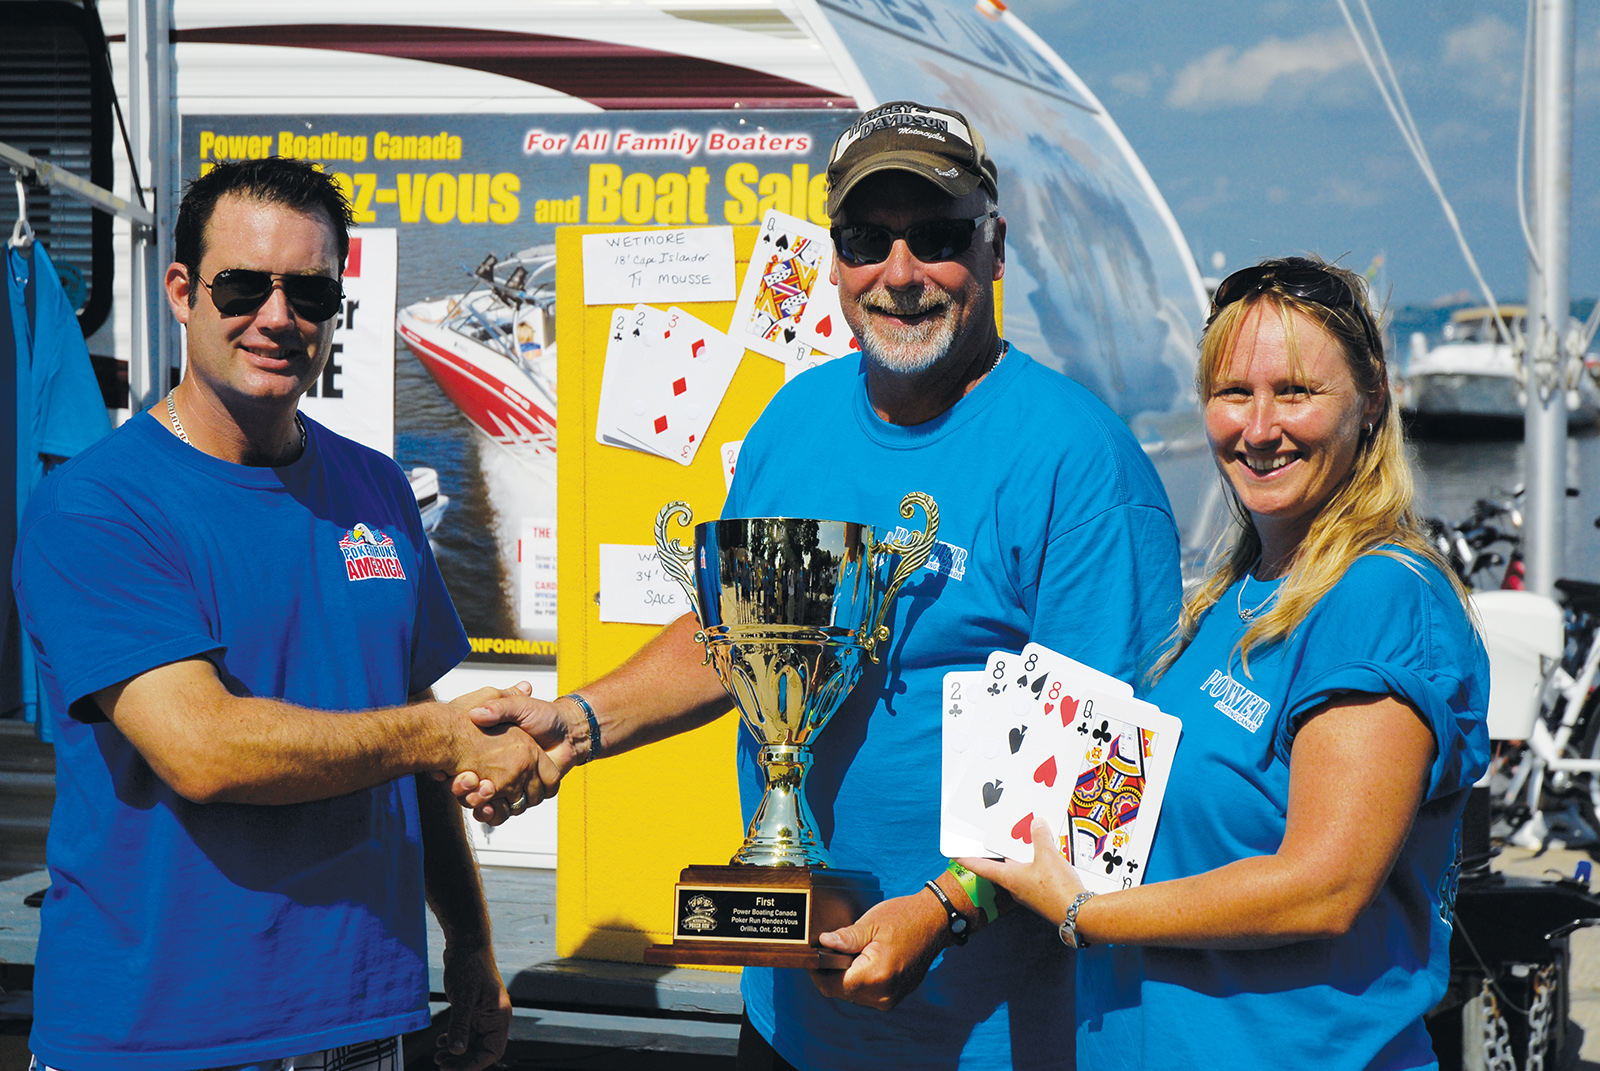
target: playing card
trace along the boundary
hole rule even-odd
[[[1002,693],[1011,697],[1011,719],[1026,730],[1020,747],[993,765],[990,776],[1006,786],[1005,796],[982,816],[985,848],[1026,863],[1033,859],[1031,827],[1035,818],[1044,818],[1060,841],[1056,847],[1073,861],[1088,888],[1099,892],[1140,883],[1181,727],[1178,719],[1128,695],[1124,684],[1116,694],[1073,684],[1055,691],[1054,684],[1066,677],[1105,678],[1095,672],[1056,676],[1051,685],[1034,694],[1031,676],[1026,684],[1009,677]],[[1018,669],[1029,664],[1029,652],[1012,658]],[[1042,656],[1032,666],[1043,669]]]
[[[635,380],[624,388],[626,404],[616,427],[617,433],[685,466],[692,463],[712,419],[736,371],[744,350],[721,332],[681,309],[671,308],[660,325],[660,335],[649,343],[647,359]]]
[[[731,485],[735,476],[737,460],[743,440],[738,440],[722,444],[720,452],[723,473],[725,480],[725,491],[731,490]]]
[[[1123,708],[1114,700],[1104,705],[1108,713],[1079,720],[1084,742],[1058,847],[1072,862],[1088,890],[1104,893],[1141,884],[1181,728],[1175,716]]]
[[[982,690],[986,682],[983,671],[953,671],[944,676],[942,698],[942,756],[941,799],[946,800],[958,794],[958,779],[979,743],[974,732],[985,720],[986,708]],[[954,815],[948,806],[941,813],[940,852],[950,858],[986,854],[982,842],[982,828]]]
[[[860,346],[844,318],[836,285],[829,281],[834,253],[830,239],[815,286],[802,316],[796,326],[796,337],[810,348],[832,358],[860,353]]]
[[[747,268],[728,333],[736,343],[788,364],[810,355],[811,345],[799,336],[799,325],[805,320],[807,308],[818,285],[827,290],[832,244],[826,229],[770,208],[766,213]]]
[[[1009,681],[1016,655],[998,650],[991,655],[978,680],[967,687],[967,694],[974,702],[979,716],[969,719],[966,729],[965,759],[945,792],[943,814],[951,828],[985,830],[990,822],[990,815],[1012,795],[1013,757],[1021,751],[1031,727],[1013,714]]]
[[[596,417],[596,441],[603,444],[652,453],[656,452],[645,444],[623,434],[620,430],[623,417],[629,406],[633,385],[652,361],[655,344],[659,337],[664,314],[648,305],[614,309],[610,322],[600,396]]]
[[[785,384],[802,373],[827,362],[838,359],[834,356],[818,351],[809,350],[809,346],[804,356],[798,355],[793,359],[785,362],[784,367]]]

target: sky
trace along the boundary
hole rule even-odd
[[[1099,97],[1161,189],[1205,274],[1216,274],[1213,257],[1222,254],[1223,273],[1267,257],[1310,251],[1362,271],[1381,253],[1390,300],[1395,305],[1427,305],[1476,287],[1439,203],[1402,140],[1334,0],[1122,0],[1008,0],[1008,6],[1050,44]],[[1516,203],[1516,146],[1527,8],[1514,0],[1370,0],[1372,15],[1447,197],[1497,301],[1526,295],[1528,264]],[[1576,0],[1570,293],[1577,300],[1600,292],[1600,0]]]

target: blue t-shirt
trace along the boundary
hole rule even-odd
[[[408,483],[392,461],[306,420],[309,447],[295,463],[277,469],[229,464],[186,445],[143,413],[54,473],[29,503],[13,573],[20,609],[56,712],[57,796],[46,848],[52,883],[42,911],[32,1048],[43,1063],[76,1071],[182,1071],[289,1055],[415,1030],[429,1021],[422,853],[414,780],[407,777],[335,798],[289,806],[190,803],[171,790],[88,696],[155,667],[194,655],[210,658],[231,690],[331,711],[404,704],[464,657],[467,641],[433,560]]]
[[[980,668],[993,649],[1017,650],[1032,639],[1125,679],[1170,627],[1179,599],[1178,540],[1165,493],[1152,467],[1125,425],[1083,387],[1013,350],[975,389],[942,416],[913,428],[887,424],[870,407],[862,362],[835,360],[797,378],[775,396],[744,443],[723,516],[785,516],[866,522],[881,536],[924,522],[897,512],[905,492],[926,491],[939,506],[939,543],[925,568],[905,583],[893,608],[891,642],[817,739],[806,793],[835,866],[875,873],[887,898],[912,894],[947,865],[939,847],[942,678],[947,671]],[[1049,925],[1018,910],[942,955],[921,986],[890,1014],[823,998],[803,971],[746,968],[742,986],[749,1018],[784,1058],[800,1068],[881,1070],[887,1067],[1058,1068],[1071,1062],[1072,967]],[[750,733],[739,733],[741,795],[747,822],[763,787]]]
[[[1488,664],[1483,646],[1447,579],[1430,563],[1375,553],[1359,558],[1285,642],[1251,650],[1247,677],[1236,647],[1246,628],[1236,606],[1252,607],[1270,594],[1272,586],[1251,580],[1242,601],[1237,583],[1207,612],[1193,641],[1147,697],[1184,723],[1149,861],[1147,882],[1200,874],[1242,858],[1274,854],[1284,835],[1294,735],[1312,709],[1340,694],[1392,695],[1417,709],[1438,747],[1415,825],[1374,901],[1345,936],[1248,951],[1093,946],[1079,955],[1079,1065],[1102,1071],[1144,1067],[1227,1068],[1280,1066],[1286,1055],[1320,1071],[1433,1067],[1436,1060],[1421,1017],[1442,997],[1448,979],[1451,924],[1459,865],[1459,821],[1469,789],[1487,767]],[[1383,740],[1372,740],[1370,776],[1385,777]]]

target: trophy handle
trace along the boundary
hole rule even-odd
[[[921,505],[926,518],[924,531],[910,536],[905,542],[886,540],[877,542],[871,550],[874,558],[879,551],[898,552],[900,556],[896,569],[871,621],[862,630],[860,639],[871,661],[876,664],[879,660],[876,651],[877,645],[888,640],[891,631],[885,621],[899,589],[911,575],[925,564],[935,544],[939,521],[937,504],[928,494],[912,491],[904,497],[900,506],[900,516],[909,519],[914,515],[914,507]]]
[[[676,538],[669,537],[668,530],[671,519],[675,516],[679,517],[681,526],[688,527],[692,524],[692,509],[683,501],[672,501],[663,506],[655,521],[655,536],[660,564],[668,576],[677,581],[686,593],[691,608],[703,625],[704,621],[693,576],[694,558],[693,551],[684,547]],[[704,635],[702,631],[696,635],[697,642],[704,642]]]

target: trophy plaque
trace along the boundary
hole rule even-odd
[[[672,519],[687,527],[693,516],[684,502],[668,503],[657,517],[655,532],[662,568],[684,587],[703,627],[695,637],[741,713],[741,721],[760,746],[758,757],[767,784],[742,845],[729,864],[685,867],[676,888],[673,941],[646,949],[645,963],[844,968],[854,957],[821,948],[819,934],[850,924],[882,896],[871,873],[832,868],[803,792],[814,741],[889,638],[890,609],[902,584],[925,563],[937,538],[938,510],[931,497],[914,491],[903,499],[899,513],[909,520],[920,505],[925,517],[925,529],[902,540],[876,538],[870,525],[850,522],[787,518],[725,519],[696,525],[692,552],[667,535]]]

